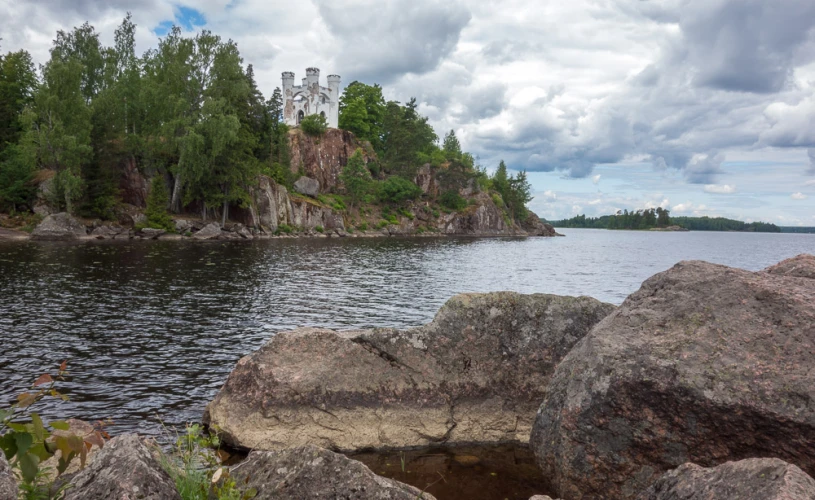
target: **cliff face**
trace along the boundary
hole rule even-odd
[[[340,183],[339,177],[349,158],[359,148],[363,149],[366,164],[372,155],[365,146],[350,132],[339,129],[328,129],[323,136],[317,138],[309,136],[298,129],[292,129],[288,135],[291,161],[290,166],[292,173],[301,173],[320,182],[320,192],[327,193],[336,192]]]

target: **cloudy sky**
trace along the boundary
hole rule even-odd
[[[237,41],[246,63],[252,63],[265,95],[280,85],[280,73],[291,69],[301,79],[307,66],[321,67],[323,74],[340,73],[345,84],[354,80],[383,84],[387,98],[404,102],[414,95],[440,135],[454,128],[466,148],[491,170],[502,157],[512,169],[529,170],[536,197],[530,205],[540,215],[551,220],[581,213],[600,215],[623,209],[665,206],[675,215],[716,215],[788,225],[815,225],[815,0],[548,0],[544,1],[322,0],[287,2],[272,0],[0,0],[0,48],[4,51],[26,48],[38,62],[45,62],[54,33],[90,21],[110,44],[114,30],[129,9],[138,27],[139,52],[151,48],[173,23],[193,34],[202,27]]]

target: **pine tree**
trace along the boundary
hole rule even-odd
[[[352,205],[357,205],[362,200],[364,196],[370,192],[373,183],[370,173],[363,160],[361,149],[357,149],[349,159],[341,174],[340,178],[349,197]]]
[[[147,201],[147,205],[145,213],[147,218],[146,227],[157,229],[163,229],[169,232],[174,231],[174,225],[167,210],[169,202],[169,196],[163,176],[157,175],[152,179],[150,192]]]

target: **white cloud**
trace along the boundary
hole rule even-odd
[[[704,186],[704,191],[708,193],[721,194],[731,194],[736,192],[736,185],[729,185],[725,184],[723,185],[709,184]]]
[[[593,184],[597,185],[599,182],[601,178],[601,175],[599,174],[595,174],[597,175],[592,176],[592,180]]]
[[[809,180],[804,182],[804,186],[815,186],[815,179],[811,180]]]
[[[686,202],[675,205],[670,210],[676,215],[682,214],[686,215],[690,214],[696,216],[705,215],[708,208],[705,204],[695,204],[691,202]]]
[[[793,193],[790,197],[795,200],[804,200],[808,198],[808,196],[807,195],[800,192],[795,192],[797,193]]]

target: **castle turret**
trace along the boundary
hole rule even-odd
[[[327,83],[330,91],[330,95],[332,102],[339,102],[339,91],[341,79],[339,75],[329,75],[327,78]]]
[[[291,90],[294,84],[294,76],[295,76],[293,72],[287,72],[282,72],[282,76],[283,94],[285,95],[287,90]]]
[[[306,78],[308,87],[313,87],[311,86],[319,85],[319,78],[320,70],[314,67],[306,68]]]

